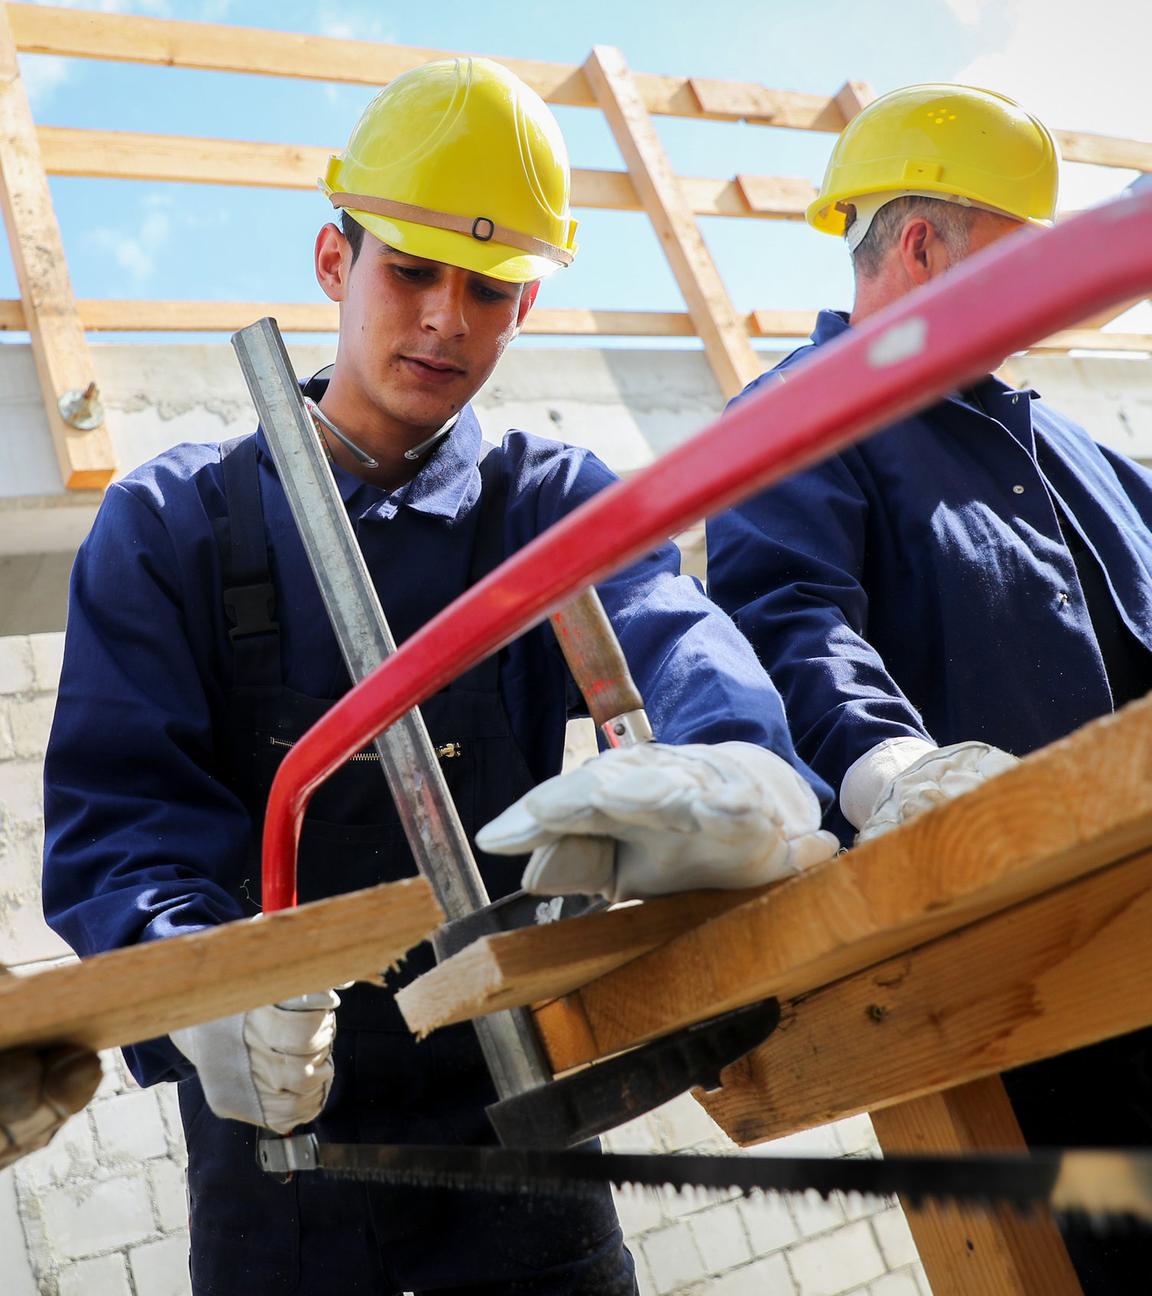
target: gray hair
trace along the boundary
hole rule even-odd
[[[968,249],[971,226],[978,211],[952,202],[916,195],[907,195],[893,199],[878,210],[867,232],[853,253],[853,265],[857,278],[872,278],[879,270],[885,255],[895,244],[907,220],[921,217],[931,223],[954,261],[963,257]],[[849,229],[856,218],[854,209],[848,216],[847,222]]]

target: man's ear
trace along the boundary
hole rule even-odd
[[[522,289],[518,309],[516,327],[518,332],[523,326],[524,322],[536,299],[540,286],[540,280],[525,285]]]
[[[351,246],[339,228],[334,223],[328,223],[318,232],[314,252],[315,275],[318,283],[326,295],[333,301],[340,302],[345,299],[352,260]]]

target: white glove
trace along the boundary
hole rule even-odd
[[[475,838],[482,850],[501,855],[534,851],[523,878],[524,888],[538,894],[601,894],[614,901],[702,888],[733,889],[755,886],[790,875],[837,853],[837,839],[820,829],[821,810],[812,789],[784,759],[760,747],[742,742],[674,746],[652,743],[605,751],[571,772],[545,781],[482,829]]]
[[[23,1048],[0,1054],[0,1169],[22,1156],[45,1146],[69,1117],[82,1109],[95,1093],[101,1078],[100,1058],[87,1050],[64,1046],[41,1051]]]
[[[962,795],[1017,764],[1018,758],[989,744],[971,741],[938,748],[921,739],[908,737],[889,740],[874,747],[850,767],[841,785],[840,804],[845,817],[858,829],[857,843],[879,836],[938,804]]]
[[[336,1027],[335,1010],[340,1001],[334,990],[304,995],[227,1018],[172,1032],[172,1042],[195,1065],[209,1108],[219,1117],[263,1126],[283,1135],[315,1118],[324,1107],[334,1077],[331,1053]]]

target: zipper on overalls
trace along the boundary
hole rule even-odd
[[[435,755],[441,760],[461,757],[461,744],[457,742],[450,742],[434,747]],[[348,758],[348,762],[379,761],[379,756],[375,749],[368,751],[361,751]],[[288,750],[296,745],[295,740],[286,740],[273,735],[269,737],[269,745],[273,747]]]

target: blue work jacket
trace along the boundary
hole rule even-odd
[[[49,923],[82,955],[204,928],[242,916],[238,901],[221,882],[248,847],[253,824],[236,794],[219,778],[219,738],[232,669],[217,536],[225,511],[219,446],[190,443],[166,452],[111,486],[73,571],[62,677],[46,762],[44,905]],[[789,758],[827,801],[830,791],[795,759],[779,695],[734,626],[679,569],[678,551],[667,545],[598,586],[660,740],[671,743],[746,740]],[[477,507],[481,426],[467,407],[444,442],[410,482],[390,493],[335,468],[340,490],[394,634],[402,642],[466,585],[471,555],[457,527]],[[277,595],[284,686],[310,697],[338,698],[350,684],[262,432],[258,432],[259,475]],[[504,547],[510,555],[616,479],[589,452],[512,430],[497,450],[505,485]],[[561,767],[567,718],[582,708],[547,623],[513,641],[500,662],[499,688],[517,745],[536,781],[555,774]]]
[[[708,527],[710,593],[749,638],[782,694],[799,754],[835,788],[855,759],[883,740],[912,734],[942,745],[978,738],[1020,755],[1050,742],[1114,707],[1108,677],[1073,556],[1060,529],[1057,504],[1101,568],[1123,624],[1146,647],[1152,647],[1152,473],[1100,445],[1030,391],[1016,391],[990,377],[977,385],[980,403],[955,395],[774,486],[713,521]],[[746,390],[772,382],[849,326],[844,314],[822,311],[811,341]],[[836,811],[831,825],[847,840],[852,831]]]

